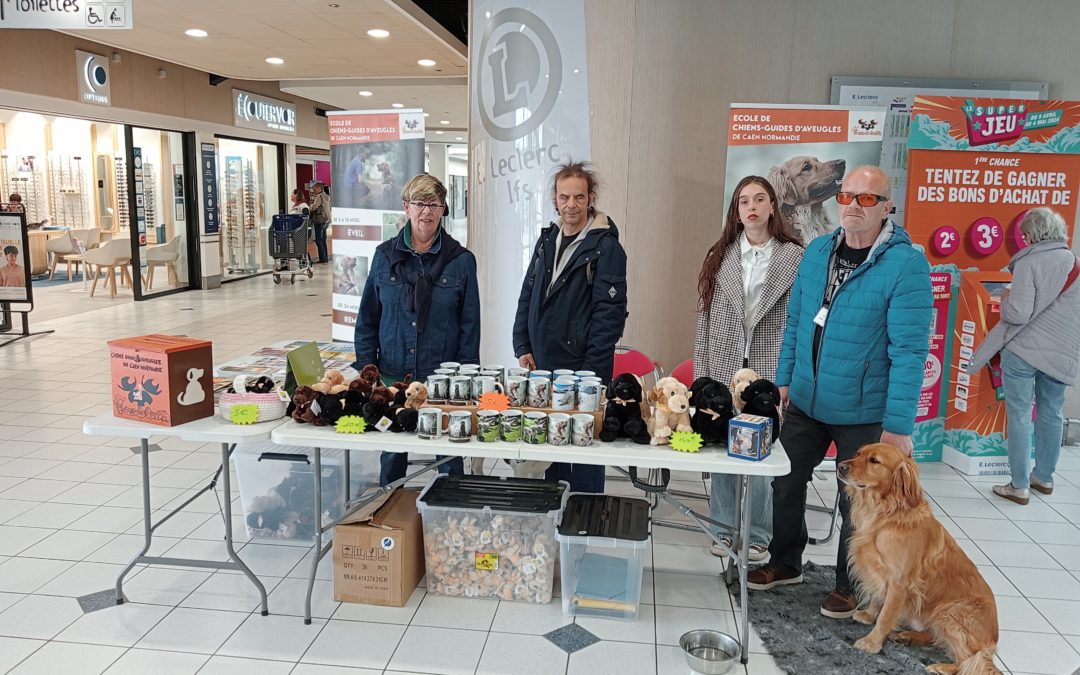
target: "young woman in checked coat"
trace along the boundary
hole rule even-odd
[[[694,377],[708,376],[729,386],[735,372],[744,367],[752,368],[762,377],[770,380],[774,378],[786,323],[789,296],[803,253],[803,246],[796,235],[784,224],[774,189],[764,177],[746,176],[735,188],[720,238],[707,252],[698,280],[699,302],[694,348]],[[750,561],[759,562],[767,559],[772,527],[771,478],[750,477],[751,501]],[[710,494],[710,512],[714,520],[734,525],[736,517],[735,495],[736,481],[733,475],[713,473]],[[730,545],[731,531],[721,527],[719,536]],[[724,555],[714,542],[710,548],[714,555]]]

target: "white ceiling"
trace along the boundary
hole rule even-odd
[[[139,0],[134,3],[134,30],[68,32],[103,44],[235,79],[283,81],[281,90],[334,107],[346,109],[383,109],[395,102],[429,111],[428,127],[432,132],[442,118],[451,120],[448,128],[462,131],[466,128],[468,103],[466,47],[407,0],[156,0]],[[389,38],[370,38],[366,30],[379,27],[390,32]],[[191,38],[183,33],[190,28],[204,29],[209,35],[205,38]],[[416,61],[426,58],[436,61],[435,67],[421,67]],[[281,57],[285,64],[273,65],[265,62],[266,57]],[[371,97],[358,96],[359,89],[373,92]]]

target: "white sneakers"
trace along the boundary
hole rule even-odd
[[[748,558],[750,563],[761,563],[766,562],[770,559],[770,554],[767,546],[760,544],[750,544],[749,549]],[[712,542],[710,546],[710,553],[715,556],[720,557],[725,557],[725,552],[716,542]],[[732,545],[732,539],[728,537],[720,538],[726,547],[730,548]]]

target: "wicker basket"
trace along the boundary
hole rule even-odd
[[[231,420],[231,411],[233,406],[241,404],[252,404],[258,406],[258,413],[257,422],[265,422],[279,419],[285,416],[288,401],[283,399],[282,394],[275,392],[262,394],[258,393],[222,393],[219,400],[219,412],[224,419]]]

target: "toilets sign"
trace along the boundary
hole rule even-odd
[[[0,0],[0,28],[69,30],[78,29],[133,29],[132,0]]]

